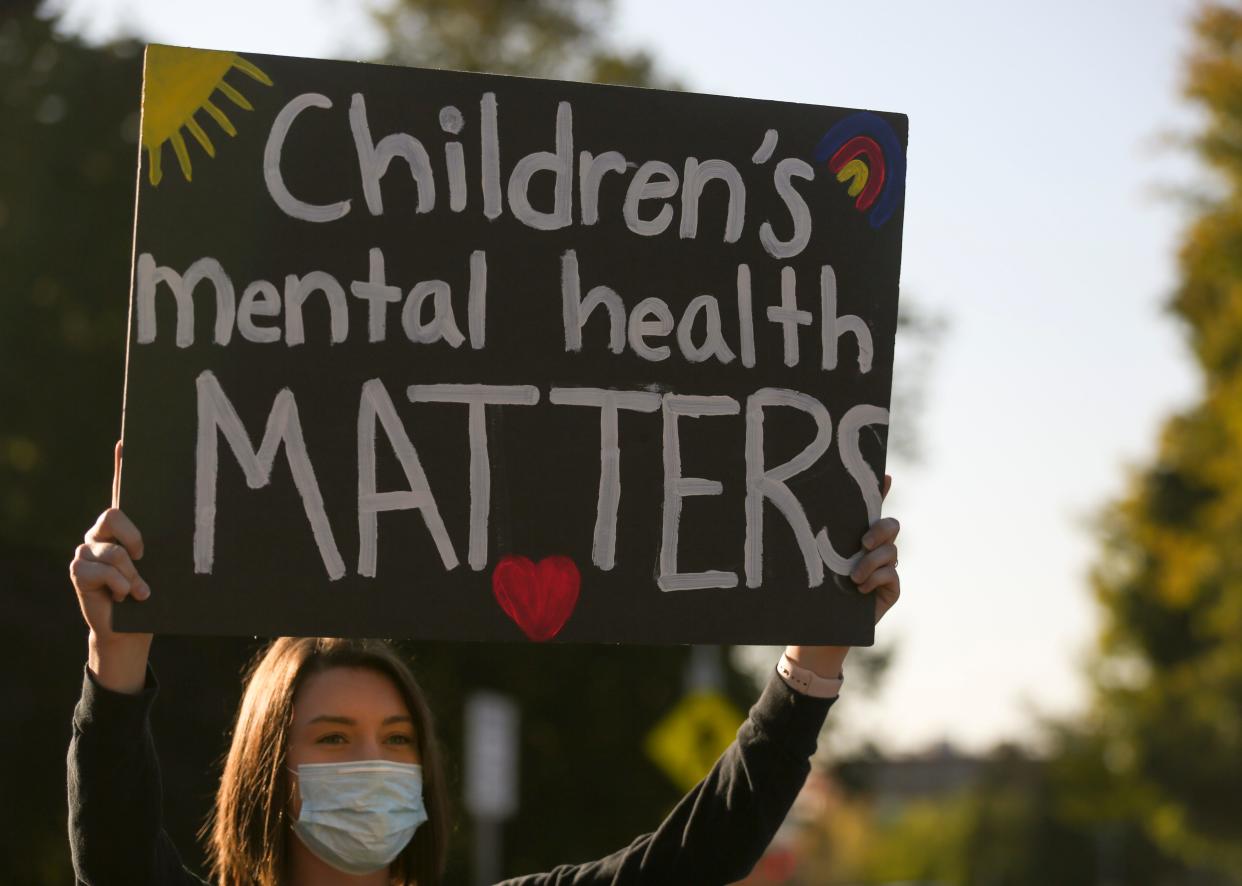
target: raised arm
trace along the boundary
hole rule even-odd
[[[151,592],[134,565],[143,555],[142,535],[125,514],[114,506],[103,512],[75,552],[69,571],[89,634],[82,695],[74,711],[72,735],[67,762],[70,843],[77,882],[97,884],[198,883],[184,869],[161,824],[161,790],[158,765],[149,725],[149,709],[157,690],[147,666],[152,634],[115,633],[112,629],[113,604],[129,597],[145,601]],[[116,463],[119,470],[120,448],[117,444]]]
[[[131,694],[140,692],[144,684],[152,634],[118,633],[112,630],[113,604],[129,597],[142,601],[150,597],[150,589],[138,573],[134,562],[143,556],[143,539],[136,526],[117,506],[122,446],[118,441],[114,454],[113,506],[101,514],[76,550],[69,569],[83,617],[89,629],[87,664],[101,686],[115,692]]]
[[[862,537],[862,545],[865,552],[850,575],[861,593],[875,595],[875,619],[877,624],[886,612],[895,605],[900,596],[900,578],[897,572],[898,553],[896,543],[901,524],[895,519],[888,516],[875,522]],[[807,646],[791,645],[786,648],[785,656],[793,663],[809,670],[821,678],[833,678],[841,675],[843,664],[850,646]],[[881,498],[886,498],[891,486],[891,476],[885,475]]]

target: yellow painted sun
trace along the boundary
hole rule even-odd
[[[269,86],[273,83],[262,70],[236,53],[155,45],[149,45],[146,50],[142,108],[142,144],[148,154],[149,179],[152,185],[158,185],[162,179],[161,156],[164,143],[170,143],[186,182],[192,180],[192,165],[183,130],[189,133],[202,147],[210,158],[215,156],[215,147],[194,114],[204,110],[228,136],[235,136],[237,130],[221,108],[211,98],[218,92],[242,110],[253,110],[251,103],[233,86],[223,79],[234,68],[260,83]]]

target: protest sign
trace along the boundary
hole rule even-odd
[[[871,643],[873,606],[846,578],[865,527],[879,515],[894,341],[904,199],[906,120],[899,114],[606,86],[152,46],[146,58],[125,399],[122,505],[145,533],[150,601],[118,607],[121,628],[176,633],[373,635],[449,639],[677,643]]]

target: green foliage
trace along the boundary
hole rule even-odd
[[[49,22],[22,13],[0,14],[0,99],[4,119],[0,131],[0,264],[4,277],[0,315],[0,538],[68,550],[90,520],[86,513],[108,495],[107,458],[112,441],[119,437],[137,133],[141,60],[136,46],[127,44],[92,51],[55,33]]]
[[[891,814],[877,816],[868,829],[873,835],[851,873],[865,882],[884,883],[899,883],[903,882],[957,884],[966,882],[962,865],[963,850],[970,823],[969,797],[962,796],[946,800],[912,802]]]
[[[1071,821],[1060,806],[1058,776],[1049,766],[1018,748],[1003,746],[979,764],[978,774],[967,783],[945,794],[928,793],[906,799],[866,784],[860,786],[872,806],[864,837],[846,848],[840,873],[846,880],[874,883],[902,882],[967,886],[974,884],[1047,884],[1092,886],[1105,881],[1096,876],[1094,834]],[[1147,880],[1130,876],[1119,881],[1136,885]]]
[[[670,84],[657,82],[652,57],[643,51],[625,52],[612,47],[606,39],[613,8],[612,0],[397,0],[391,8],[377,14],[391,40],[384,60],[428,67],[638,86],[662,86],[670,89]]]
[[[1198,154],[1219,179],[1217,194],[1186,232],[1180,256],[1181,280],[1169,307],[1182,322],[1203,373],[1203,400],[1166,423],[1155,462],[1134,477],[1129,495],[1110,509],[1094,586],[1106,620],[1096,674],[1095,744],[1112,773],[1107,793],[1094,797],[1094,808],[1139,824],[1164,853],[1234,880],[1242,879],[1242,602],[1242,332],[1242,11],[1235,4],[1204,5],[1196,19],[1194,48],[1186,68],[1186,94],[1204,113],[1205,127],[1196,142]]]

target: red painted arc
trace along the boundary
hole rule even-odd
[[[886,167],[882,150],[874,140],[867,136],[856,136],[845,143],[832,157],[829,162],[829,170],[835,174],[849,162],[860,155],[864,157],[869,167],[867,182],[856,201],[856,207],[864,212],[871,206],[882,191],[886,175]]]

